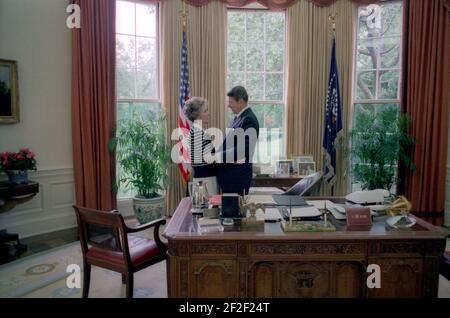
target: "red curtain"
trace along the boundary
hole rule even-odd
[[[445,187],[450,98],[450,17],[447,9],[441,0],[409,0],[405,2],[405,24],[407,30],[405,42],[406,58],[404,70],[405,74],[404,92],[402,104],[403,111],[409,114],[412,119],[412,126],[410,132],[419,142],[412,153],[412,157],[417,166],[415,174],[404,168],[400,175],[401,181],[400,189],[404,189],[404,193],[412,202],[414,214],[436,225],[442,225],[444,220],[445,198]]]
[[[242,7],[254,2],[257,2],[272,10],[276,10],[285,9],[289,7],[299,0],[219,0],[226,3],[229,5],[237,7]],[[318,6],[323,7],[328,6],[332,4],[338,0],[306,0],[313,3]],[[183,0],[187,3],[194,6],[201,6],[205,5],[214,0]],[[367,5],[379,2],[383,0],[349,0],[355,3],[362,5]],[[445,7],[450,11],[450,0],[440,0]],[[146,0],[144,1],[155,2],[164,1],[166,0]],[[428,0],[421,0],[426,1]]]
[[[226,3],[229,5],[236,7],[242,7],[254,2],[257,2],[272,10],[280,10],[285,9],[289,7],[299,0],[219,0]],[[338,0],[306,0],[313,3],[318,6],[328,6],[332,4]],[[183,0],[187,3],[194,6],[202,6],[214,0]],[[363,4],[367,5],[367,4],[379,2],[381,0],[349,0],[356,3]]]
[[[108,145],[116,120],[115,89],[115,1],[105,0],[74,0],[73,2],[81,7],[81,29],[73,29],[72,42],[72,127],[73,151],[76,204],[84,207],[105,210],[115,209],[116,201],[112,189],[112,185],[115,178],[115,157],[108,152]]]

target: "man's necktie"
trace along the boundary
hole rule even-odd
[[[236,124],[239,119],[239,116],[235,116],[230,126],[232,128],[233,128],[235,124]]]

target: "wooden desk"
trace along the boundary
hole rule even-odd
[[[274,187],[282,189],[291,187],[303,178],[296,175],[291,175],[290,177],[286,177],[266,176],[254,176],[252,179],[251,187]]]
[[[420,220],[415,226],[414,230],[406,231],[387,230],[383,219],[375,222],[369,231],[346,231],[346,225],[332,219],[339,231],[316,233],[284,233],[279,223],[265,223],[264,232],[239,232],[238,226],[222,233],[199,234],[195,229],[196,221],[190,213],[191,202],[188,197],[181,201],[166,230],[163,235],[168,239],[168,247],[167,276],[169,297],[221,297],[225,298],[266,297],[438,297],[439,258],[445,249],[447,232]],[[366,283],[367,275],[366,271],[369,264],[378,264],[381,269],[381,289],[368,289]]]

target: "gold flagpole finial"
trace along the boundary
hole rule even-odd
[[[336,23],[337,13],[333,13],[335,14],[329,14],[329,20],[332,24],[333,31],[337,30],[336,29]]]
[[[186,8],[184,7],[183,6],[183,10],[180,11],[180,15],[182,19],[183,27],[186,27],[187,22],[188,12]]]

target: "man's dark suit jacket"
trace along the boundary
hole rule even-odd
[[[252,144],[247,136],[245,139],[245,154],[246,162],[241,164],[225,163],[220,164],[218,168],[218,181],[223,193],[237,193],[242,195],[243,191],[248,194],[252,178],[252,163],[251,163],[256,144],[256,139]],[[231,128],[237,129],[241,128],[245,131],[250,128],[254,128],[256,131],[256,136],[259,137],[259,123],[253,111],[249,108],[234,120]],[[236,161],[242,158],[237,158],[237,152],[235,131],[228,134],[226,137],[222,146],[223,156],[223,162],[226,162],[225,159],[226,154],[231,152],[234,153],[234,160]],[[234,140],[234,142],[227,149],[227,140]]]

